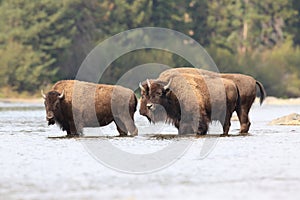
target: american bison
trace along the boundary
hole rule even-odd
[[[43,94],[43,98],[45,99],[46,117],[49,126],[50,125],[57,123],[63,131],[67,131],[67,136],[73,136],[82,134],[83,127],[96,127],[108,125],[113,121],[115,122],[118,131],[121,136],[127,135],[128,131],[133,136],[137,135],[138,131],[134,123],[134,114],[136,110],[137,100],[135,95],[132,90],[120,86],[116,86],[101,84],[97,84],[73,80],[64,80],[56,83],[47,94]]]
[[[239,102],[239,92],[234,82],[229,80],[215,77],[209,77],[203,78],[202,76],[185,73],[179,74],[172,74],[164,76],[157,79],[144,81],[140,86],[141,90],[140,109],[140,114],[147,117],[149,121],[154,123],[160,121],[161,121],[173,124],[178,130],[179,134],[190,133],[195,133],[199,135],[207,134],[208,129],[208,125],[211,121],[216,120],[220,121],[223,126],[223,135],[227,135],[230,127],[230,119]],[[213,86],[213,91],[210,87]]]
[[[240,97],[240,104],[235,110],[239,119],[240,123],[240,133],[248,133],[251,124],[248,115],[251,107],[256,97],[256,85],[258,86],[260,93],[260,104],[262,104],[266,96],[265,89],[261,83],[250,76],[241,74],[223,73],[218,73],[206,70],[194,68],[173,68],[160,73],[160,77],[168,76],[171,74],[184,73],[197,74],[202,76],[206,76],[215,77],[215,76],[220,77],[231,80],[235,83],[239,91]]]

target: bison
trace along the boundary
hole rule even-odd
[[[135,95],[132,90],[120,86],[116,86],[101,84],[97,84],[74,80],[63,80],[56,83],[48,93],[43,95],[46,112],[46,117],[49,126],[50,125],[57,123],[63,131],[67,131],[67,136],[74,136],[81,135],[84,127],[98,127],[107,125],[114,121],[120,136],[128,135],[128,131],[132,136],[138,135],[138,131],[134,123],[134,114],[136,110],[137,100]]]
[[[244,134],[248,132],[251,124],[248,115],[251,107],[256,97],[256,85],[258,86],[260,93],[260,104],[262,104],[266,96],[266,93],[262,83],[256,80],[252,77],[247,75],[230,73],[219,73],[213,72],[206,70],[194,68],[188,68],[182,67],[184,68],[175,68],[169,69],[161,73],[160,77],[168,76],[172,74],[184,73],[197,74],[202,76],[219,77],[231,80],[235,83],[239,91],[240,97],[240,104],[235,110],[239,119],[240,123],[240,133]]]
[[[190,133],[195,133],[199,135],[203,135],[207,133],[208,129],[208,125],[211,121],[216,120],[220,121],[223,127],[223,135],[227,135],[230,127],[230,119],[234,110],[235,110],[239,103],[239,92],[233,81],[215,77],[203,77],[196,75],[185,73],[179,74],[172,74],[165,76],[159,78],[155,80],[148,80],[140,84],[141,91],[140,108],[140,114],[147,117],[149,121],[154,123],[160,121],[161,121],[173,124],[178,130],[179,134]],[[209,88],[213,85],[214,89]]]

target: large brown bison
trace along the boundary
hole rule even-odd
[[[106,85],[102,84],[97,84],[73,80],[64,80],[56,83],[48,93],[43,95],[46,111],[46,117],[49,126],[56,123],[61,127],[63,131],[67,131],[67,135],[70,136],[78,135],[82,134],[83,127],[98,127],[107,125],[113,121],[115,122],[118,131],[120,135],[127,135],[128,131],[133,136],[137,135],[138,131],[134,123],[134,114],[136,110],[137,100],[132,90],[119,86]]]
[[[241,74],[223,73],[219,73],[213,72],[206,70],[194,68],[172,68],[161,73],[160,78],[165,76],[169,76],[171,74],[184,73],[197,74],[201,76],[205,76],[216,77],[214,76],[225,78],[231,80],[235,83],[238,88],[240,96],[240,104],[235,110],[239,119],[240,123],[240,133],[248,133],[251,124],[248,115],[251,107],[256,97],[256,85],[258,86],[260,93],[260,104],[262,104],[266,96],[265,89],[261,83],[250,76]]]
[[[223,126],[223,135],[227,135],[230,127],[230,119],[239,102],[239,95],[238,90],[233,81],[215,77],[208,77],[204,78],[200,76],[186,73],[182,73],[180,74],[171,74],[168,76],[161,77],[155,80],[148,80],[140,84],[141,91],[140,110],[140,114],[147,117],[149,121],[154,123],[160,121],[161,121],[173,124],[178,130],[179,134],[190,133],[195,133],[201,135],[206,134],[208,130],[208,125],[211,121],[216,120],[220,121]],[[209,89],[210,85],[214,87],[214,90]]]

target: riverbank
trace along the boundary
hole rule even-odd
[[[0,102],[5,103],[41,103],[43,102],[43,98],[0,98]]]
[[[286,99],[273,97],[267,97],[264,102],[263,104],[274,105],[300,105],[300,97],[298,98],[290,98]],[[41,97],[39,98],[35,97],[33,98],[0,98],[0,102],[15,103],[41,103],[43,102],[43,98]],[[259,98],[256,98],[255,103],[259,104]]]
[[[300,98],[290,98],[286,99],[273,97],[266,97],[266,98],[263,104],[274,105],[300,105]],[[257,98],[256,100],[257,104],[259,102],[259,98]]]

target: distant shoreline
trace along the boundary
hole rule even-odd
[[[263,103],[263,104],[268,105],[300,105],[300,97],[298,98],[291,98],[285,99],[273,97],[267,97]],[[9,103],[41,103],[43,102],[43,98],[0,98],[0,102]],[[256,98],[255,103],[259,104],[259,98],[260,97]]]
[[[271,97],[266,97],[266,98],[263,103],[263,104],[270,105],[300,105],[300,97],[298,98],[287,98],[289,99],[278,98],[270,96]],[[257,98],[256,99],[255,103],[259,103],[259,97]]]
[[[42,103],[43,101],[43,99],[41,98],[0,98],[0,102],[5,103]]]

